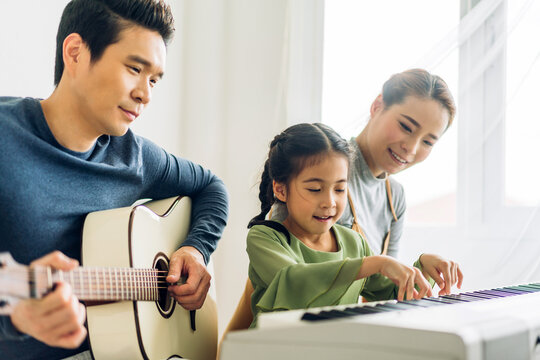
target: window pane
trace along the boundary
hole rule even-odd
[[[334,128],[347,138],[357,135],[367,122],[371,103],[380,92],[383,84],[392,74],[414,67],[423,67],[445,79],[457,101],[458,56],[457,49],[457,28],[459,20],[459,1],[447,1],[418,0],[413,2],[397,0],[364,1],[348,0],[334,0],[325,2],[325,29],[322,121]],[[457,156],[457,130],[454,124],[436,146],[427,161],[395,176],[406,189],[408,208],[408,223],[453,223],[455,219],[455,204]]]
[[[538,205],[540,201],[540,188],[537,183],[540,178],[540,168],[537,161],[538,145],[540,138],[540,118],[536,106],[538,102],[538,82],[540,78],[540,42],[532,40],[531,36],[535,39],[540,32],[540,1],[513,0],[508,2],[508,24],[507,65],[507,107],[505,123],[506,159],[505,158],[506,200],[507,205]]]

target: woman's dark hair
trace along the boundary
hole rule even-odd
[[[170,7],[162,0],[72,0],[64,9],[59,26],[56,41],[56,54],[54,84],[58,85],[62,76],[64,68],[63,55],[63,43],[68,34],[78,33],[89,48],[92,62],[98,61],[107,47],[119,41],[121,31],[135,25],[141,26],[159,33],[167,45],[174,32],[174,22]]]
[[[455,103],[452,95],[446,83],[441,77],[434,75],[423,69],[412,69],[393,75],[383,84],[382,95],[385,109],[395,104],[401,104],[409,96],[415,96],[424,99],[429,99],[437,101],[448,111],[449,115],[448,128],[452,123],[455,115],[456,109]]]
[[[275,201],[273,190],[273,181],[280,183],[287,184],[307,166],[315,165],[328,153],[333,152],[344,155],[350,163],[351,151],[348,142],[329,126],[319,123],[301,123],[290,127],[274,137],[270,144],[270,149],[261,178],[259,197],[261,204],[261,212],[249,222],[248,228],[264,220]]]

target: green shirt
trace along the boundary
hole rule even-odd
[[[254,320],[251,327],[255,326],[258,314],[264,312],[357,303],[360,295],[371,301],[397,298],[398,287],[391,281],[379,273],[356,281],[364,257],[372,255],[368,245],[361,235],[350,229],[337,224],[332,227],[337,241],[338,252],[324,252],[311,249],[290,233],[290,243],[285,234],[264,225],[253,226],[248,233],[247,242],[247,250],[250,261],[248,274],[254,288],[251,303]],[[420,267],[419,260],[414,265]]]

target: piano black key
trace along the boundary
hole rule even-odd
[[[365,314],[370,314],[379,313],[383,311],[379,310],[372,306],[362,306],[360,307],[347,308],[347,310],[354,312],[360,315]]]
[[[402,303],[413,304],[417,306],[428,307],[434,307],[444,305],[446,305],[446,303],[440,302],[429,301],[425,299],[420,299],[418,300],[407,300],[399,302],[400,303]]]
[[[515,293],[499,291],[497,290],[483,290],[478,293],[480,293],[484,294],[497,295],[501,297],[505,297],[517,295]]]
[[[440,297],[427,297],[422,299],[426,299],[424,300],[435,302],[449,304],[460,303],[463,302],[459,300],[445,299],[444,299]]]
[[[301,320],[308,321],[314,321],[325,320],[329,318],[322,317],[317,314],[313,313],[309,313],[307,312],[306,314],[305,312],[301,318]]]
[[[526,292],[530,293],[535,291],[532,291],[534,290],[522,288],[521,286],[506,286],[505,289],[507,289]]]
[[[461,300],[465,302],[479,301],[484,299],[482,298],[476,297],[468,295],[462,294],[452,294],[448,295],[440,296],[443,298],[447,298]]]
[[[532,292],[540,292],[540,286],[538,287],[536,287],[528,285],[519,285],[518,288],[528,290]]]
[[[395,311],[395,309],[388,308],[386,305],[388,305],[387,303],[381,304],[383,303],[375,305],[375,309],[376,308],[380,310],[387,311]]]
[[[497,288],[493,290],[500,291],[516,294],[519,295],[524,293],[528,293],[531,291],[524,291],[513,289],[509,287],[506,287],[502,288]]]
[[[474,292],[472,292],[462,293],[465,295],[475,297],[482,299],[493,299],[497,298],[504,297],[503,295],[499,295],[483,293],[478,291]]]
[[[418,305],[416,305],[409,303],[399,302],[397,303],[390,303],[384,304],[384,307],[397,310],[407,310],[411,309],[418,308]]]
[[[333,318],[348,317],[357,315],[359,315],[352,312],[344,310],[332,310],[328,311],[321,311],[319,314],[319,316],[323,316],[329,318]]]
[[[357,314],[352,314],[348,313],[338,310],[331,310],[329,311],[321,311],[318,313],[310,313],[308,312],[303,314],[301,320],[311,321],[330,320],[345,317],[349,317]]]

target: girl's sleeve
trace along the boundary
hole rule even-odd
[[[247,242],[247,251],[249,256],[251,270],[256,282],[260,282],[265,286],[266,290],[256,305],[261,311],[268,311],[304,308],[336,304],[345,293],[356,277],[362,264],[362,258],[348,259],[307,264],[300,261],[296,254],[284,244],[283,236],[278,235],[276,231],[264,226],[255,226],[249,232]]]

